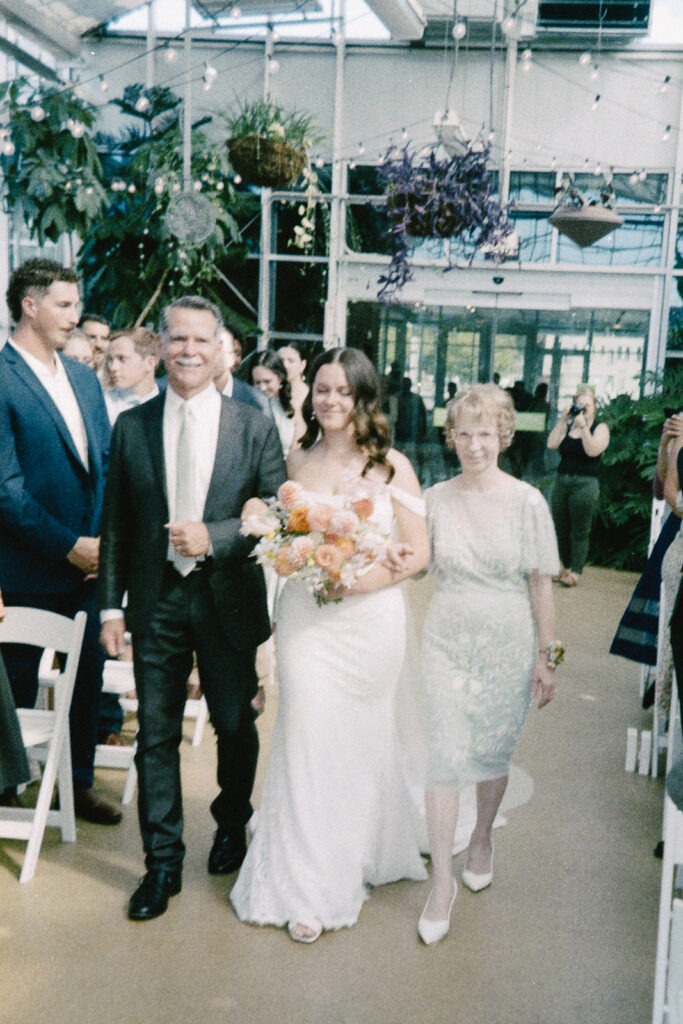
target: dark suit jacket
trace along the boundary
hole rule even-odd
[[[268,399],[259,390],[248,384],[234,377],[233,378],[233,385],[232,398],[237,401],[249,405],[258,409],[267,417],[272,418]]]
[[[101,609],[120,608],[124,592],[129,591],[125,625],[134,634],[144,634],[154,612],[160,592],[168,555],[168,533],[165,526],[169,519],[163,446],[163,414],[165,395],[120,414],[114,429],[103,515],[100,558],[99,601]],[[223,396],[215,461],[203,517],[211,538],[213,553],[207,571],[222,630],[233,647],[241,649],[258,646],[270,635],[263,571],[249,556],[255,541],[240,534],[240,510],[251,496],[272,497],[286,476],[276,425],[256,411]]]
[[[98,536],[111,430],[100,385],[93,370],[69,358],[63,360],[66,372],[78,402],[87,434],[89,449],[89,471],[81,462],[65,422],[45,388],[20,354],[9,343],[0,350],[0,587],[8,591],[30,593],[65,593],[77,589],[83,582],[83,574],[65,559],[79,536]]]

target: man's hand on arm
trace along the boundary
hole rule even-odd
[[[99,553],[100,541],[99,537],[79,537],[71,550],[66,557],[68,561],[88,576],[92,577],[97,574],[99,565]]]
[[[211,549],[211,538],[205,522],[183,521],[167,524],[171,544],[175,552],[181,556],[195,558],[208,555]]]

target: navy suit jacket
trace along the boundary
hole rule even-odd
[[[0,351],[0,587],[11,593],[65,593],[78,589],[84,580],[83,573],[65,560],[79,536],[99,536],[111,429],[101,388],[94,371],[67,357],[62,361],[80,408],[88,440],[89,469],[81,462],[66,424],[48,393],[21,355],[7,343]]]

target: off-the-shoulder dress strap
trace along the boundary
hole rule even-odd
[[[426,507],[424,499],[416,496],[404,490],[393,485],[389,484],[388,489],[391,497],[401,504],[407,509],[417,515],[424,517],[426,516]]]

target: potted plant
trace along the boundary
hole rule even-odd
[[[55,241],[62,235],[75,233],[84,239],[104,208],[106,198],[105,181],[98,152],[90,134],[96,119],[97,109],[81,98],[76,87],[41,83],[36,86],[26,77],[0,83],[0,165],[2,172],[2,192],[7,208],[17,211],[23,219],[31,235],[42,245],[48,240]]]
[[[409,263],[416,238],[454,239],[457,243],[448,254],[448,269],[452,269],[463,256],[472,261],[477,251],[486,247],[489,258],[499,262],[505,250],[499,244],[514,230],[506,211],[492,195],[489,163],[490,145],[469,142],[450,155],[439,147],[419,150],[407,146],[401,150],[390,146],[377,170],[384,185],[389,225],[387,230],[392,256],[388,271],[379,278],[379,298],[386,300],[394,296],[414,275]]]
[[[622,225],[624,221],[613,208],[615,197],[610,181],[606,180],[600,192],[600,202],[595,199],[589,200],[574,184],[573,176],[569,174],[564,176],[554,195],[559,204],[549,218],[549,223],[581,247],[587,247]]]
[[[313,142],[311,134],[312,122],[308,115],[292,112],[286,113],[281,106],[266,100],[243,104],[236,113],[227,117],[229,136],[226,142],[234,171],[248,184],[279,189],[288,188],[295,184],[310,163],[310,148]]]

